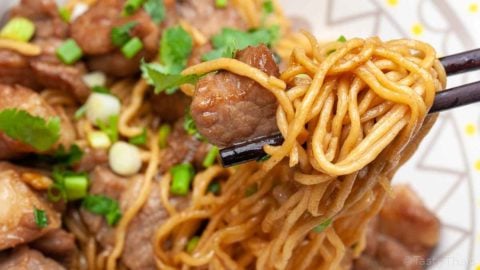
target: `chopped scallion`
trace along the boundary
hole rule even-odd
[[[332,224],[332,219],[327,219],[327,220],[317,226],[312,230],[317,233],[321,233],[322,232]]]
[[[58,10],[59,14],[63,21],[67,22],[68,23],[69,23],[71,19],[71,15],[72,15],[70,10],[65,7],[60,7]]]
[[[264,0],[263,3],[263,11],[266,15],[270,14],[274,12],[274,5],[272,1],[273,0]]]
[[[214,164],[219,153],[219,151],[218,147],[214,146],[213,145],[205,157],[202,164],[206,169]]]
[[[37,226],[37,227],[41,229],[47,227],[48,225],[48,218],[44,210],[42,210],[35,208],[34,211],[34,219]]]
[[[106,88],[108,87],[102,86],[95,86],[91,88],[92,92],[99,93],[107,94],[111,94],[110,89]]]
[[[68,200],[72,201],[77,200],[83,198],[87,195],[88,185],[88,181],[89,183],[87,176],[84,174],[77,174],[75,175],[70,175],[65,177],[64,179],[64,183],[66,195],[68,199]]]
[[[141,40],[137,37],[135,37],[131,39],[121,48],[121,50],[123,54],[127,59],[131,59],[132,58],[139,52],[143,49],[143,44]]]
[[[64,63],[68,65],[74,64],[76,62],[83,56],[83,52],[74,39],[69,39],[62,43],[56,52],[57,57]]]
[[[170,125],[166,124],[164,124],[160,127],[158,135],[158,140],[159,146],[161,149],[165,149],[168,145],[168,136],[169,136],[171,132],[171,128]]]
[[[228,2],[228,0],[216,0],[215,2],[215,6],[218,8],[225,8],[227,6]]]
[[[105,196],[101,195],[87,195],[83,201],[82,206],[87,210],[95,214],[104,216],[108,224],[111,226],[115,225],[121,218],[122,215],[119,204],[117,201]]]
[[[118,47],[120,47],[126,44],[131,38],[130,31],[139,23],[135,21],[130,22],[126,23],[125,24],[121,26],[115,27],[111,30],[111,40],[114,45]]]
[[[173,167],[170,171],[172,178],[170,190],[172,194],[180,196],[185,196],[189,193],[190,184],[194,176],[195,171],[192,165],[188,163],[184,163]]]
[[[197,246],[199,242],[200,238],[199,236],[193,236],[188,242],[186,247],[186,251],[189,253],[192,253],[195,249]]]
[[[2,38],[15,40],[24,42],[28,42],[34,34],[35,30],[35,26],[33,22],[26,18],[22,17],[14,17],[7,22],[0,32],[0,37]]]
[[[105,132],[99,131],[90,131],[87,136],[88,141],[91,147],[95,149],[106,149],[110,147],[111,145],[111,141],[109,137]]]
[[[101,121],[98,121],[97,125],[99,126],[101,130],[107,134],[110,139],[111,142],[113,143],[117,141],[118,141],[118,119],[119,119],[118,115],[113,115],[108,118],[107,124]]]

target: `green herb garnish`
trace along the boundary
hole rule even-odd
[[[37,227],[41,229],[47,227],[48,225],[48,218],[44,210],[42,210],[35,208],[34,211],[34,219],[37,226]]]
[[[162,0],[146,0],[146,1],[143,7],[144,9],[150,16],[155,23],[159,23],[163,21],[165,18],[166,13],[165,8],[164,1]]]
[[[95,214],[104,216],[107,222],[110,226],[114,226],[121,219],[122,215],[119,205],[117,201],[105,196],[101,195],[89,195],[84,198],[82,204],[83,208]]]
[[[136,145],[142,146],[140,145],[145,145],[147,141],[147,130],[144,128],[142,131],[142,133],[129,139],[129,143]]]
[[[49,149],[57,142],[60,137],[60,119],[57,117],[52,117],[47,121],[43,118],[31,115],[29,112],[23,110],[13,109],[6,109],[1,111],[0,112],[0,131],[1,131],[11,138],[22,142],[31,146],[39,151],[45,151]]]
[[[109,138],[112,143],[118,141],[118,122],[119,118],[118,115],[113,115],[109,117],[107,122],[105,123],[101,121],[98,121],[97,125],[101,130],[102,131],[107,134]]]
[[[327,219],[327,220],[317,226],[312,230],[317,233],[321,233],[322,232],[332,224],[332,219]]]

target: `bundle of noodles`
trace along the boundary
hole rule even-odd
[[[433,48],[422,42],[410,40],[396,40],[383,42],[377,38],[357,39],[320,45],[309,33],[303,33],[310,41],[309,48],[296,48],[291,55],[287,68],[279,78],[269,76],[259,70],[233,59],[219,59],[188,68],[182,74],[204,74],[218,70],[224,70],[253,79],[273,93],[279,102],[276,116],[277,126],[286,140],[280,147],[266,146],[265,150],[271,157],[263,163],[242,165],[227,171],[219,167],[212,167],[195,176],[191,204],[188,209],[178,212],[169,206],[171,218],[157,230],[154,242],[158,266],[163,269],[188,269],[196,267],[214,269],[341,269],[344,258],[351,253],[358,255],[365,245],[364,230],[368,220],[377,213],[390,189],[390,181],[395,172],[411,155],[434,122],[435,116],[427,116],[436,92],[445,87],[445,74]],[[227,180],[223,182],[221,196],[215,196],[207,192],[209,182],[228,173]],[[189,253],[185,251],[186,242],[196,234],[199,238],[198,245]]]

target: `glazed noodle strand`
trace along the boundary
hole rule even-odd
[[[154,243],[158,266],[167,269],[187,269],[198,266],[209,266],[213,268],[240,269],[251,267],[260,269],[341,269],[344,256],[351,251],[357,256],[365,245],[364,233],[368,220],[378,213],[390,189],[390,181],[397,168],[409,158],[434,122],[436,116],[426,116],[436,93],[445,87],[445,73],[432,47],[419,41],[399,40],[384,42],[377,38],[357,39],[320,45],[312,35],[303,33],[306,46],[293,50],[288,66],[280,78],[272,77],[235,59],[219,59],[188,68],[182,74],[202,74],[223,69],[253,79],[275,95],[278,101],[277,125],[285,140],[281,146],[265,146],[265,151],[272,157],[261,164],[246,164],[228,171],[220,196],[214,196],[206,191],[206,186],[224,170],[217,167],[195,176],[191,206],[181,211],[168,207],[171,218],[157,230]],[[191,254],[184,251],[186,240],[193,237],[202,223],[207,225],[201,233],[199,244]],[[317,232],[311,231],[320,224],[325,224],[325,230]],[[256,188],[253,194],[244,193],[251,187]],[[176,244],[171,247],[165,244],[172,241]],[[246,9],[255,1],[248,1]]]

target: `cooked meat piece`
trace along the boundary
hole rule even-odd
[[[29,60],[28,58],[15,52],[8,50],[1,49],[0,52],[0,83],[5,84],[20,84],[27,87],[35,89],[39,89],[40,87],[36,79],[31,75],[32,71],[30,67]]]
[[[100,70],[110,75],[119,77],[131,75],[137,73],[139,69],[139,64],[141,59],[150,60],[157,54],[160,35],[160,28],[156,25],[145,11],[141,9],[131,16],[125,17],[121,15],[123,6],[123,1],[115,0],[99,1],[72,24],[72,36],[77,42],[85,54],[91,56],[88,61],[88,64],[91,69]],[[112,44],[111,37],[111,32],[114,27],[120,26],[133,21],[137,22],[136,26],[131,30],[132,36],[140,37],[145,48],[132,59],[126,59],[120,51]]]
[[[365,249],[360,257],[354,260],[354,270],[368,270],[372,269],[385,270],[418,270],[423,269],[421,262],[425,261],[435,246],[438,242],[439,230],[439,222],[432,212],[428,210],[410,188],[406,186],[399,186],[394,188],[395,197],[391,199],[387,200],[379,215],[371,221],[367,230],[367,244]]]
[[[53,64],[36,60],[32,60],[30,63],[33,71],[33,74],[36,78],[38,83],[47,88],[63,90],[71,93],[81,101],[86,100],[91,91],[82,79],[83,72],[76,67],[59,64]]]
[[[50,231],[40,238],[35,241],[31,244],[32,247],[51,257],[60,259],[65,258],[72,254],[76,251],[75,238],[73,234],[69,233],[62,229],[56,229]]]
[[[65,270],[65,268],[53,260],[47,258],[37,251],[29,248],[25,246],[11,251],[4,254],[0,254],[0,269],[5,270]]]
[[[26,184],[22,180],[22,170],[26,170],[6,163],[0,163],[0,197],[0,205],[3,205],[0,209],[0,250],[4,250],[10,248],[32,241],[41,237],[51,231],[59,228],[61,222],[59,213],[55,212],[50,204],[39,194],[35,192]],[[45,228],[39,228],[35,222],[34,209],[44,210],[49,222]]]
[[[195,27],[196,27],[208,38],[218,33],[223,28],[228,28],[226,27],[241,29],[246,29],[247,25],[230,2],[226,8],[216,8],[215,1],[213,0],[185,0],[183,1],[177,1],[177,12],[179,16]]]
[[[31,90],[18,85],[16,86],[0,85],[0,110],[11,108],[15,108],[26,111],[35,116],[41,117],[46,119],[60,115],[56,111],[41,98],[38,94]],[[12,139],[0,132],[0,159],[6,159],[24,153],[37,152],[32,147],[21,142]],[[65,119],[61,125],[61,136],[58,143],[68,147],[72,144],[74,137],[72,138],[73,126],[66,124]]]
[[[44,39],[37,39],[34,43],[38,45],[42,48],[42,54],[34,57],[28,57],[9,50],[0,49],[0,83],[13,85],[18,84],[37,90],[42,90],[47,88],[63,90],[69,92],[79,100],[83,101],[88,97],[90,90],[83,81],[82,77],[86,72],[84,65],[79,62],[75,65],[71,66],[61,63],[55,54],[57,47],[61,44],[62,40],[55,38],[46,38]]]
[[[191,107],[193,117],[200,133],[207,138],[210,143],[220,146],[225,146],[275,132],[277,128],[275,118],[277,102],[273,94],[251,79],[228,72],[223,71],[216,73],[209,74],[198,82]],[[260,69],[270,75],[279,76],[279,71],[272,54],[266,46],[261,45],[257,47],[249,47],[237,53],[236,57],[241,61]]]
[[[111,170],[104,166],[97,166],[90,174],[90,184],[89,194],[104,195],[115,200],[119,200],[121,195],[126,189],[128,180],[113,173]],[[103,217],[89,212],[82,208],[80,212],[84,222],[89,230],[96,235],[96,239],[105,247],[113,246],[115,242],[115,230],[108,226]]]
[[[160,164],[160,172],[166,172],[170,168],[175,165],[186,162],[193,163],[197,169],[201,169],[201,164],[205,156],[208,151],[208,144],[200,141],[192,136],[188,135],[184,129],[183,124],[184,122],[182,118],[175,123],[172,132],[168,138],[168,148],[167,148]]]
[[[380,213],[379,231],[396,239],[414,253],[420,256],[424,257],[428,256],[432,249],[439,242],[439,235],[440,223],[437,217],[431,211],[426,208],[420,198],[414,193],[412,189],[407,186],[399,186],[395,188],[395,197],[387,201]]]
[[[91,171],[97,166],[99,166],[104,165],[108,163],[108,154],[107,150],[103,149],[99,149],[85,148],[87,149],[83,149],[84,153],[81,160],[79,162],[75,167],[76,172],[77,171]]]
[[[10,17],[20,16],[28,18],[34,22],[36,27],[35,38],[47,38],[51,37],[64,38],[68,36],[68,26],[61,18],[58,11],[58,7],[55,0],[21,0],[20,4],[13,8],[10,13]]]
[[[157,228],[169,217],[161,202],[160,197],[160,188],[158,183],[154,182],[148,199],[138,214],[134,217],[129,226],[126,236],[126,244],[123,253],[120,259],[129,269],[138,270],[156,269],[154,258],[152,243],[152,236]],[[139,175],[127,179],[118,177],[105,167],[97,167],[91,174],[92,184],[89,191],[94,194],[102,194],[118,200],[123,213],[131,205],[136,198],[143,182],[143,176]],[[81,215],[90,231],[96,235],[97,239],[104,248],[111,248],[114,244],[114,237],[115,229],[107,225],[103,218],[94,215],[84,210],[81,210]],[[184,209],[188,202],[188,198],[172,198],[170,203]]]
[[[169,95],[164,93],[156,94],[152,94],[149,100],[151,101],[153,111],[158,115],[163,122],[175,123],[178,120],[183,117],[191,102],[191,98],[182,93],[178,91],[175,94]]]

